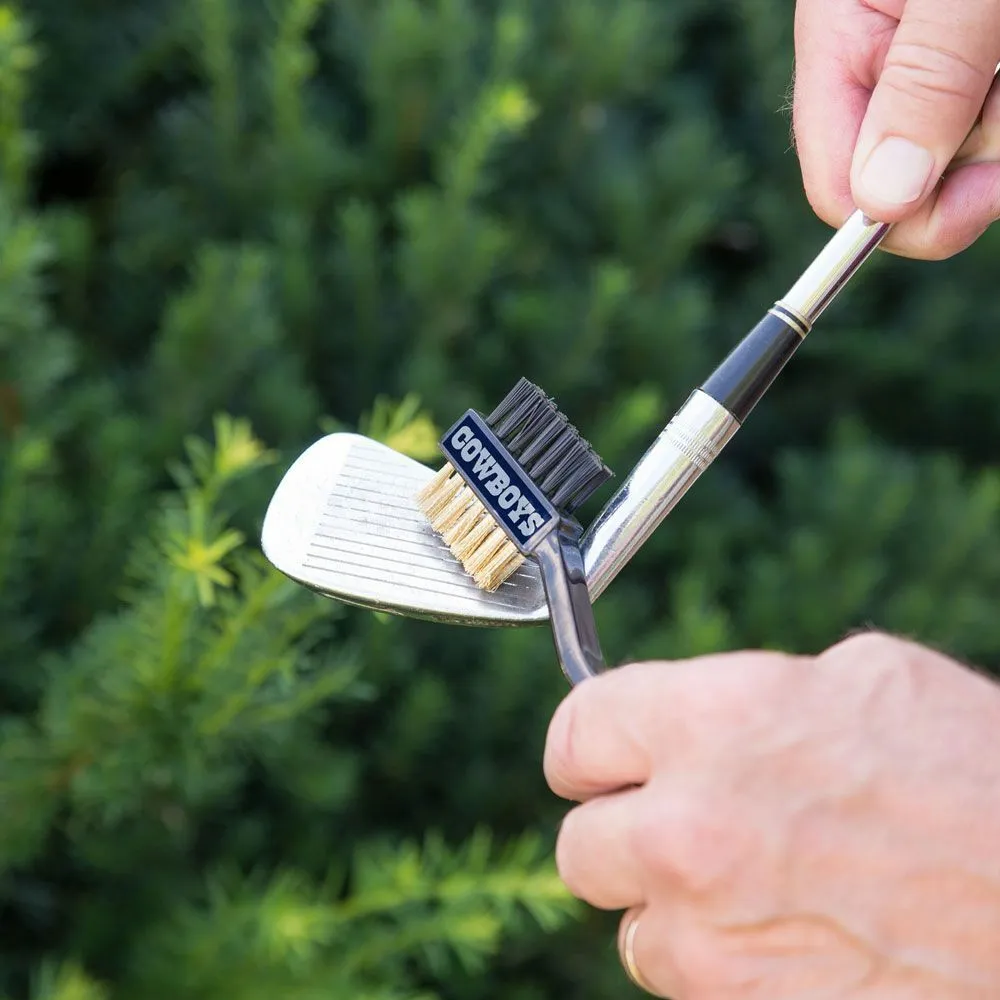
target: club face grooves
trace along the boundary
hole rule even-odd
[[[291,579],[324,595],[372,610],[456,624],[503,627],[543,623],[549,617],[537,565],[527,561],[494,593],[485,593],[469,578],[416,506],[414,495],[434,477],[436,471],[361,435],[339,433],[325,436],[305,451],[287,471],[270,502],[262,529],[262,547],[268,560]]]

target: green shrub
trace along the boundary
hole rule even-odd
[[[791,69],[791,4],[587,0],[549,5],[516,0],[106,0],[102,4],[35,0],[0,13],[0,995],[55,1000],[127,997],[591,998],[622,994],[610,918],[575,907],[555,877],[550,851],[563,806],[547,794],[539,767],[546,723],[565,689],[545,629],[477,631],[381,617],[318,599],[271,571],[256,546],[264,506],[283,469],[311,440],[336,427],[359,428],[431,463],[436,430],[469,405],[487,409],[522,373],[545,386],[622,477],[691,389],[796,276],[828,235],[803,198],[784,108]],[[603,645],[611,660],[676,657],[753,644],[815,652],[860,624],[900,630],[993,668],[1000,642],[1000,480],[992,457],[1000,430],[996,230],[959,259],[931,265],[877,256],[828,314],[723,456],[597,604]]]

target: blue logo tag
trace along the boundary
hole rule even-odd
[[[529,554],[558,522],[559,514],[525,473],[481,417],[473,410],[469,410],[453,425],[440,442],[441,447],[450,462],[523,555]]]

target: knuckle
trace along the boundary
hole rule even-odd
[[[671,963],[674,971],[680,996],[694,1000],[708,1000],[722,996],[749,995],[744,992],[749,984],[744,977],[738,976],[724,949],[712,931],[700,924],[689,921],[680,921],[671,937],[670,950]]]
[[[936,239],[909,246],[909,253],[903,255],[927,262],[941,262],[954,256],[966,247],[955,243],[948,239]]]
[[[633,834],[633,850],[639,863],[653,881],[672,883],[688,894],[703,895],[729,886],[748,853],[748,834],[734,807],[720,797],[690,792],[685,795],[673,796],[644,811],[637,819]]]
[[[673,712],[683,730],[683,744],[696,759],[705,754],[716,755],[721,746],[732,747],[737,734],[771,725],[782,705],[795,698],[806,672],[800,668],[805,658],[772,651],[744,651],[725,655],[717,659],[712,669],[690,671],[671,691]]]
[[[802,657],[771,651],[757,651],[738,654],[729,661],[728,669],[713,677],[706,676],[702,689],[703,701],[702,708],[708,720],[715,720],[729,730],[756,724],[763,716],[774,712],[774,708],[802,677]]]
[[[896,41],[889,50],[878,87],[901,93],[909,99],[937,108],[942,98],[955,99],[976,104],[976,111],[990,84],[993,75],[957,51],[943,44],[925,40],[912,39]]]
[[[822,653],[819,659],[825,664],[853,664],[861,661],[888,664],[896,664],[906,655],[905,644],[895,637],[877,630],[869,630],[849,636]]]
[[[849,637],[820,655],[819,665],[830,668],[833,679],[845,674],[857,678],[856,694],[867,704],[881,701],[892,692],[911,692],[922,677],[927,665],[927,653],[921,646],[876,630]]]
[[[988,221],[981,225],[971,224],[965,219],[956,219],[943,213],[936,213],[925,231],[920,247],[920,255],[924,260],[939,261],[950,258],[963,250],[977,239],[988,227]]]
[[[916,232],[905,223],[882,245],[886,251],[903,258],[932,262],[945,260],[962,251],[977,239],[987,227],[971,227],[942,220]]]

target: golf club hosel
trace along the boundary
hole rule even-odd
[[[702,473],[713,461],[739,428],[739,423],[727,409],[700,388],[692,393],[637,464],[624,484],[610,500],[588,529],[582,541],[590,598],[595,600]]]

